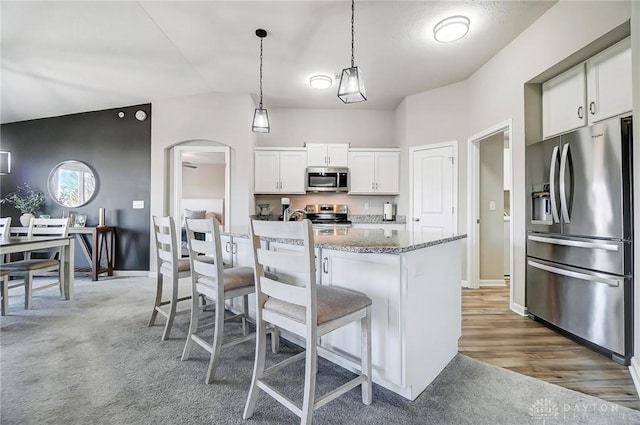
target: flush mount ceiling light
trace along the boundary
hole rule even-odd
[[[319,89],[325,89],[331,87],[333,81],[331,77],[324,75],[315,75],[311,77],[310,78],[309,83],[312,88]]]
[[[469,30],[470,20],[464,16],[453,16],[440,21],[434,28],[434,37],[437,41],[445,43],[457,40],[465,36]]]
[[[266,29],[257,29],[255,32],[256,36],[260,38],[260,66],[259,70],[260,79],[259,77],[260,93],[260,98],[259,107],[255,109],[252,127],[252,132],[266,133],[270,132],[270,128],[267,110],[263,108],[262,72],[263,66],[263,40],[267,35]]]
[[[351,67],[343,69],[337,96],[345,103],[352,103],[366,101],[366,93],[363,80],[358,68],[354,64],[354,0],[352,0],[351,17],[351,49],[352,53],[351,58]]]

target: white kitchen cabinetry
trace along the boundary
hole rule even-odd
[[[580,64],[542,84],[543,98],[543,137],[545,138],[574,129],[578,128],[587,124],[585,103],[586,99],[586,91],[584,64]]]
[[[307,155],[307,166],[312,167],[348,167],[348,161],[349,143],[314,143],[306,143]]]
[[[630,39],[627,38],[596,55],[585,62],[576,66],[546,82],[542,84],[543,100],[543,137],[547,138],[562,133],[632,110],[632,97],[631,82],[632,76]]]
[[[399,179],[400,153],[399,149],[378,149],[374,150],[364,149],[349,149],[349,167],[350,185],[349,194],[399,194]]]
[[[254,193],[268,194],[273,193],[293,194],[298,193],[305,193],[306,149],[254,149]]]
[[[586,61],[587,83],[587,99],[588,121],[591,123],[627,112],[632,110],[632,60],[630,38],[627,38]]]

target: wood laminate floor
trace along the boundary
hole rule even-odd
[[[627,367],[619,365],[611,360],[580,345],[529,318],[518,315],[509,310],[509,287],[487,287],[479,289],[462,289],[462,336],[459,343],[459,351],[472,358],[567,388],[604,399],[640,411],[640,402]]]

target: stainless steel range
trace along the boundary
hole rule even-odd
[[[348,218],[348,205],[332,204],[318,204],[316,205],[308,205],[305,207],[306,217],[313,223],[313,227],[317,229],[327,228],[330,229],[351,227],[351,222]]]

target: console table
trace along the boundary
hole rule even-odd
[[[74,236],[78,241],[83,252],[91,267],[90,274],[93,281],[98,280],[98,275],[105,273],[109,276],[113,276],[113,263],[115,255],[115,227],[109,226],[104,226],[100,227],[69,227],[69,234]]]

